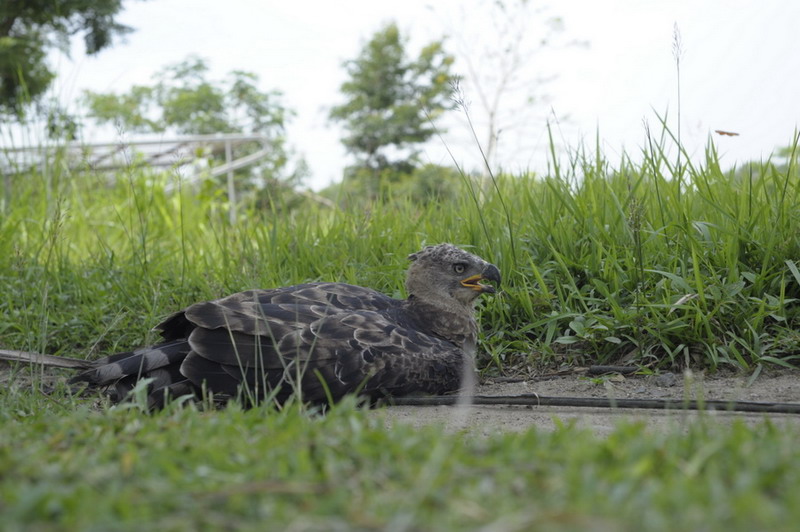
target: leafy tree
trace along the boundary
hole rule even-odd
[[[395,23],[390,23],[373,35],[363,48],[358,58],[345,63],[349,79],[340,87],[347,101],[331,109],[330,118],[343,123],[348,132],[342,143],[358,158],[358,164],[349,171],[351,178],[373,180],[373,191],[383,175],[393,172],[410,173],[416,165],[417,152],[413,147],[426,141],[436,132],[431,121],[453,105],[450,97],[454,78],[450,71],[454,58],[445,52],[442,41],[433,42],[424,47],[415,59],[409,58],[406,49],[406,41]]]
[[[114,123],[132,132],[146,133],[171,131],[182,134],[246,133],[282,137],[288,112],[280,101],[281,95],[278,91],[261,92],[257,86],[259,79],[256,74],[242,71],[232,71],[224,81],[213,81],[208,79],[209,66],[203,58],[191,57],[179,63],[169,65],[155,75],[153,85],[135,85],[128,92],[120,94],[85,91],[84,98],[90,117],[101,123]]]
[[[258,76],[250,72],[232,71],[224,81],[208,80],[208,64],[201,58],[191,57],[184,61],[168,66],[156,74],[154,85],[136,85],[123,94],[86,91],[83,96],[90,118],[99,123],[111,123],[125,130],[138,133],[161,132],[196,135],[222,133],[260,134],[269,138],[272,155],[257,167],[259,177],[271,180],[288,177],[283,174],[289,158],[285,142],[285,123],[290,113],[280,101],[281,95],[278,91],[262,92],[257,88]],[[260,147],[256,143],[248,149],[254,151]],[[221,160],[224,152],[212,154]]]
[[[87,54],[92,55],[111,45],[114,39],[133,30],[116,22],[115,17],[121,9],[123,0],[3,0],[0,4],[0,114],[12,114],[21,118],[26,103],[35,101],[43,95],[55,76],[46,61],[48,51],[56,46],[65,53],[69,53],[69,41],[72,36],[83,32]]]
[[[366,179],[346,179],[340,183],[332,184],[319,194],[345,209],[362,208],[368,209],[370,202],[378,198],[389,203],[412,204],[422,208],[436,203],[440,204],[457,200],[464,193],[464,181],[471,178],[463,175],[456,168],[429,163],[419,165],[408,173],[393,169],[386,169],[377,182]]]

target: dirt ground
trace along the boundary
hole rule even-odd
[[[686,426],[703,418],[725,423],[738,419],[750,424],[757,424],[767,417],[776,423],[800,426],[800,414],[759,414],[717,411],[683,411],[533,406],[507,406],[494,405],[465,407],[443,406],[393,406],[375,413],[383,417],[389,425],[400,422],[419,426],[427,424],[440,424],[452,430],[466,430],[474,434],[488,435],[503,431],[521,431],[533,426],[543,429],[553,429],[557,422],[574,422],[577,426],[589,429],[598,435],[607,435],[623,420],[641,421],[654,430],[669,430]],[[476,395],[503,395],[534,394],[556,397],[587,397],[625,399],[692,399],[800,403],[800,372],[763,372],[750,384],[749,376],[723,375],[706,376],[701,373],[672,374],[668,373],[656,376],[633,376],[609,375],[591,378],[577,375],[570,375],[511,383],[486,381],[477,386]]]
[[[477,386],[475,395],[508,395],[533,394],[550,397],[582,397],[628,399],[699,399],[710,400],[800,403],[800,372],[767,370],[751,381],[748,375],[707,375],[689,372],[682,374],[665,373],[651,376],[625,376],[614,374],[590,377],[575,373],[510,382],[486,379]],[[654,430],[668,430],[683,427],[702,418],[726,423],[739,419],[751,424],[757,424],[767,417],[776,423],[800,427],[800,414],[759,414],[734,412],[561,407],[540,406],[492,405],[488,406],[394,406],[377,409],[370,415],[382,417],[387,424],[409,423],[415,426],[438,424],[450,430],[464,430],[477,435],[488,435],[505,431],[521,431],[531,427],[551,430],[560,422],[573,422],[602,436],[610,433],[621,420],[640,420]],[[0,361],[0,386],[7,386],[12,378],[17,385],[28,378],[26,372],[11,372],[8,364]],[[71,373],[47,368],[38,376],[51,384]]]

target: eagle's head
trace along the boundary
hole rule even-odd
[[[501,274],[496,266],[451,244],[446,243],[427,247],[408,256],[411,263],[407,274],[406,287],[409,297],[421,298],[430,303],[438,303],[442,306],[450,307],[457,303],[469,307],[480,294],[496,292],[496,287],[480,283],[484,280],[493,281],[499,285],[501,281]]]

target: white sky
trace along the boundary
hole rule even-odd
[[[540,89],[550,97],[530,112],[519,109],[529,126],[502,132],[500,162],[505,169],[544,169],[548,150],[544,117],[551,111],[559,118],[558,141],[574,148],[582,139],[592,148],[598,128],[604,152],[615,165],[623,148],[634,157],[644,143],[644,120],[658,131],[657,115],[669,109],[670,124],[674,129],[677,106],[676,68],[672,48],[674,23],[679,25],[684,51],[681,64],[682,139],[690,152],[701,155],[711,133],[726,165],[769,156],[777,147],[789,144],[800,119],[800,50],[797,24],[800,19],[800,2],[793,0],[750,1],[746,0],[564,0],[549,3],[548,14],[562,17],[566,28],[562,38],[589,41],[589,48],[568,47],[545,51],[529,63],[522,81],[541,76],[556,77]],[[60,75],[53,90],[60,101],[67,104],[85,89],[122,92],[134,84],[148,84],[155,72],[192,54],[208,59],[214,79],[236,69],[258,73],[262,90],[277,88],[285,94],[284,103],[298,113],[288,128],[288,142],[307,159],[313,174],[306,184],[317,189],[340,177],[349,159],[340,143],[341,130],[327,120],[328,108],[342,101],[338,90],[345,77],[342,62],[355,58],[364,42],[386,22],[394,19],[411,39],[410,51],[415,54],[421,45],[458,30],[470,43],[492,38],[485,9],[454,0],[343,0],[337,1],[175,0],[127,1],[120,21],[137,29],[122,42],[92,58],[85,57],[77,41],[71,59],[57,58]],[[456,117],[447,122],[445,141],[460,164],[475,168],[477,151],[462,121]],[[451,162],[440,139],[427,145],[423,158],[443,165]],[[716,129],[738,132],[740,137],[721,137],[712,133]],[[457,52],[458,37],[448,40],[450,52]],[[480,124],[479,109],[473,104],[474,119]],[[491,73],[492,65],[481,64],[479,68]],[[456,70],[464,70],[463,61],[457,59]],[[536,20],[529,21],[535,34]]]

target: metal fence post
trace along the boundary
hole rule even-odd
[[[234,180],[234,171],[231,165],[232,159],[232,144],[230,140],[226,140],[225,145],[225,150],[226,164],[229,168],[227,174],[228,199],[229,201],[229,218],[231,225],[235,224],[237,219],[236,206],[236,198]]]

